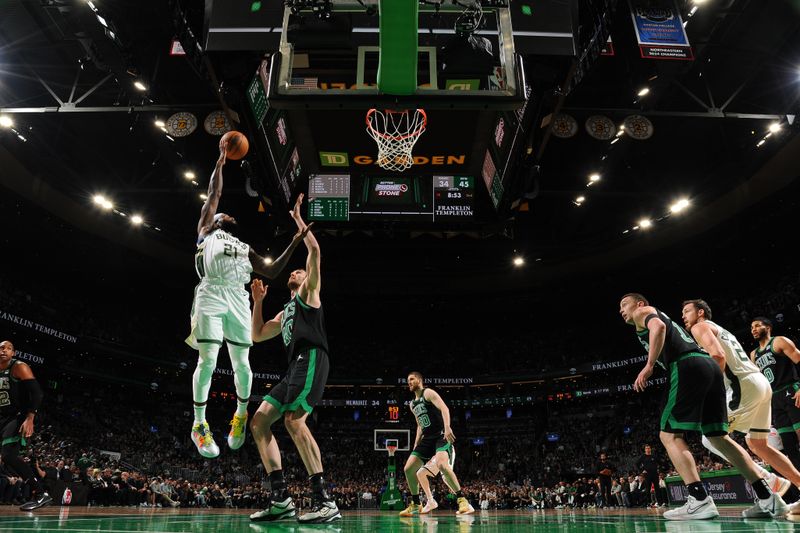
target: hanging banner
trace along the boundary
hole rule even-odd
[[[680,13],[674,0],[629,0],[633,22],[642,58],[655,59],[694,60],[693,53],[683,26],[683,22]]]
[[[600,55],[605,56],[615,56],[615,51],[614,44],[610,35],[609,36],[605,44],[600,51]]]

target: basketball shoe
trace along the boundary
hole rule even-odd
[[[708,495],[704,500],[699,501],[691,495],[688,495],[686,503],[682,506],[675,509],[669,510],[664,513],[663,517],[668,520],[695,520],[716,518],[720,515],[712,498]]]
[[[341,519],[341,515],[335,502],[333,499],[325,499],[318,497],[313,497],[312,507],[310,511],[298,517],[298,522],[303,523],[329,523]]]
[[[275,521],[287,518],[293,518],[296,514],[296,510],[291,498],[287,495],[285,499],[281,501],[275,501],[270,498],[270,506],[265,510],[256,512],[250,515],[250,521]]]
[[[461,515],[474,513],[475,510],[464,496],[457,499],[458,507],[456,514]]]
[[[790,511],[789,507],[778,494],[772,493],[768,499],[756,499],[755,504],[751,507],[742,511],[743,518],[773,518],[780,517],[786,514]]]
[[[433,499],[429,499],[428,501],[427,499],[425,506],[420,510],[420,514],[427,514],[434,510],[438,508],[438,503]]]
[[[191,433],[191,439],[196,446],[200,455],[206,458],[214,458],[218,456],[220,452],[218,447],[213,438],[211,431],[207,422],[205,421],[193,425]]]
[[[245,441],[248,416],[247,411],[242,415],[234,414],[233,418],[230,423],[231,429],[228,435],[227,440],[229,448],[233,450],[239,449]]]
[[[777,494],[782,497],[788,490],[791,486],[791,482],[787,479],[783,478],[772,472],[770,472],[765,479],[773,493]]]
[[[417,504],[412,501],[404,510],[399,513],[399,516],[406,517],[411,516],[419,515],[422,508],[421,504]]]

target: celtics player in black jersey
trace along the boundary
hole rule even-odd
[[[772,336],[773,323],[765,317],[757,317],[751,321],[751,334],[760,346],[751,352],[750,356],[770,383],[772,390],[772,415],[773,423],[782,441],[784,452],[796,467],[800,470],[800,450],[797,443],[800,438],[800,382],[796,366],[800,361],[800,352],[792,340],[784,336]]]
[[[29,365],[14,358],[15,350],[10,340],[0,341],[0,438],[2,442],[0,453],[3,464],[29,484],[36,497],[21,506],[19,510],[30,511],[52,503],[52,499],[46,492],[30,467],[19,456],[20,446],[26,446],[34,431],[34,419],[43,398],[42,390],[35,378]]]
[[[438,507],[427,485],[427,476],[441,473],[446,484],[457,497],[458,509],[457,514],[461,515],[474,513],[474,509],[463,494],[460,485],[452,467],[455,454],[453,444],[455,437],[450,426],[450,417],[449,410],[439,394],[429,388],[424,388],[424,379],[421,373],[415,371],[410,373],[407,378],[408,388],[414,395],[410,408],[417,422],[417,430],[413,449],[405,465],[404,472],[412,497],[412,501],[407,508],[400,512],[400,516],[411,516],[427,513]],[[424,509],[419,502],[419,479],[426,483],[426,495],[428,500]]]
[[[265,397],[252,420],[251,429],[271,484],[270,506],[265,510],[252,514],[250,518],[255,521],[272,521],[295,516],[295,508],[286,488],[278,445],[271,431],[272,424],[282,417],[289,433],[307,470],[313,494],[311,510],[297,519],[302,523],[326,523],[340,519],[341,515],[334,500],[326,490],[319,447],[306,424],[306,419],[321,399],[329,371],[328,346],[321,301],[320,250],[319,244],[299,214],[304,195],[300,194],[293,209],[290,213],[304,239],[308,252],[306,268],[293,271],[288,282],[291,298],[282,311],[269,321],[263,321],[263,301],[267,289],[260,280],[254,280],[251,285],[253,299],[252,328],[254,343],[280,335],[288,357],[289,366],[285,377]]]
[[[625,322],[635,327],[639,341],[648,353],[646,365],[636,378],[634,389],[639,392],[645,389],[657,363],[668,371],[668,381],[660,421],[660,438],[675,468],[688,488],[687,502],[682,507],[664,512],[664,519],[675,520],[707,519],[719,517],[716,505],[701,482],[695,461],[683,435],[685,431],[700,431],[739,471],[751,484],[757,497],[755,505],[741,512],[745,518],[782,516],[788,512],[788,507],[779,495],[773,493],[748,453],[728,436],[727,409],[722,371],[710,355],[701,349],[687,332],[664,313],[649,304],[646,298],[638,293],[627,293],[620,300],[620,314]]]

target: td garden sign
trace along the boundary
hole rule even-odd
[[[439,166],[462,165],[466,164],[466,154],[446,154],[442,155],[413,155],[413,165],[428,165]],[[319,152],[320,164],[327,167],[346,167],[350,166],[350,155],[346,152]],[[369,155],[356,155],[352,157],[352,163],[359,166],[377,165],[377,158]]]

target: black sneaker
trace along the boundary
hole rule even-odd
[[[35,500],[32,500],[21,505],[20,508],[21,511],[31,511],[48,505],[52,503],[52,499],[48,493],[44,492]]]
[[[298,522],[303,523],[329,523],[341,519],[341,515],[334,500],[329,500],[315,499],[310,511],[298,517]]]
[[[275,521],[296,516],[295,506],[293,504],[291,497],[287,497],[284,501],[270,501],[270,506],[265,510],[256,512],[250,515],[250,521]]]

